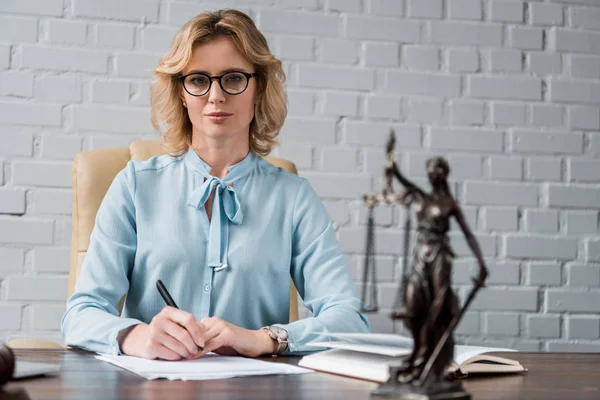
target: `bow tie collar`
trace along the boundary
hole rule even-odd
[[[229,235],[229,222],[239,226],[243,221],[243,212],[235,188],[235,182],[249,173],[257,158],[251,151],[241,162],[228,168],[228,173],[223,180],[210,175],[211,167],[199,158],[191,147],[184,156],[185,162],[195,170],[203,179],[203,183],[193,191],[187,202],[188,205],[204,212],[204,207],[214,189],[208,248],[208,266],[217,270],[227,268],[227,258]]]

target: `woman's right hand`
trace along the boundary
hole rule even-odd
[[[121,346],[122,353],[148,359],[180,360],[194,357],[201,352],[199,346],[204,347],[204,325],[196,321],[192,314],[166,305],[152,320],[149,325],[141,324],[135,326],[122,341]]]

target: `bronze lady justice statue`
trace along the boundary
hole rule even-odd
[[[386,184],[382,194],[373,196],[366,195],[365,200],[372,211],[373,204],[383,202],[387,203],[398,202],[408,207],[415,206],[417,221],[417,235],[411,270],[404,285],[404,290],[401,294],[403,306],[399,309],[395,308],[391,315],[391,319],[402,319],[406,327],[412,334],[414,342],[412,353],[402,366],[393,368],[387,390],[380,390],[374,394],[391,394],[389,384],[396,388],[398,384],[411,383],[423,396],[438,393],[462,391],[462,386],[458,387],[446,382],[446,371],[452,362],[454,345],[452,334],[461,317],[479,288],[483,286],[488,273],[477,241],[469,228],[461,209],[452,195],[447,180],[450,170],[448,163],[441,157],[435,157],[428,160],[426,164],[428,177],[432,187],[431,193],[427,193],[403,176],[396,163],[394,153],[395,137],[392,131],[387,146],[387,166],[385,170]],[[451,271],[454,255],[447,235],[451,217],[455,218],[464,234],[468,244],[479,263],[479,276],[473,279],[475,286],[461,310],[451,286]],[[401,196],[394,195],[392,187],[392,181],[394,177],[407,189]]]

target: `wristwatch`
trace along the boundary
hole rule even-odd
[[[284,329],[278,326],[271,325],[261,328],[267,330],[270,337],[278,342],[278,346],[274,354],[280,354],[284,352],[287,348],[288,344],[288,332]]]

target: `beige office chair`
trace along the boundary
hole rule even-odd
[[[114,148],[83,152],[76,155],[72,169],[73,207],[72,221],[73,225],[68,294],[69,298],[73,293],[75,285],[90,242],[90,236],[95,222],[95,218],[99,207],[110,185],[118,172],[124,168],[130,159],[145,160],[153,156],[165,154],[162,145],[162,141],[137,141],[130,144],[129,148]],[[62,348],[59,344],[47,340],[26,338],[13,340],[7,344],[13,348]],[[289,322],[298,320],[298,309],[297,290],[290,279],[290,301]],[[297,174],[297,170],[294,164],[286,160],[266,156],[265,160],[289,172]],[[123,304],[124,297],[119,304],[119,311],[121,311]]]

